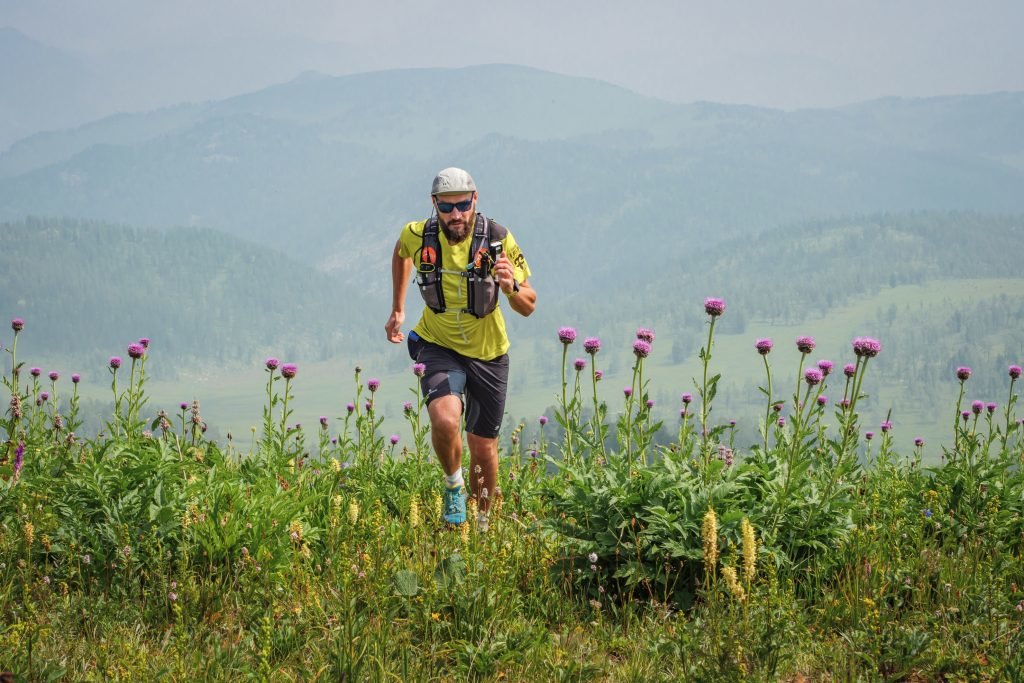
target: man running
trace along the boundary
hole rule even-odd
[[[466,521],[465,483],[463,478],[461,421],[464,413],[469,450],[472,491],[478,502],[478,530],[487,532],[490,498],[496,487],[498,467],[498,436],[503,417],[509,366],[509,342],[499,300],[504,297],[513,311],[528,317],[536,307],[536,292],[527,282],[531,269],[509,230],[476,212],[478,194],[474,179],[464,169],[446,168],[434,178],[431,191],[433,211],[429,219],[405,224],[392,256],[393,303],[385,329],[388,340],[397,344],[404,340],[405,300],[411,274],[415,271],[417,284],[425,304],[420,320],[407,337],[410,356],[425,367],[421,379],[421,391],[426,400],[431,424],[432,443],[445,475],[443,522],[455,525]]]

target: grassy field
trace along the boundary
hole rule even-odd
[[[140,411],[145,396],[133,363],[120,368],[117,403],[102,439],[71,439],[80,417],[75,397],[64,415],[40,396],[50,385],[25,373],[2,377],[12,399],[0,425],[7,439],[0,447],[0,668],[24,680],[668,681],[945,680],[1014,680],[1024,668],[1024,441],[1015,411],[1009,429],[989,435],[984,416],[964,421],[950,439],[948,459],[925,469],[921,449],[903,448],[890,433],[878,435],[865,462],[863,431],[876,420],[859,412],[885,357],[867,343],[858,352],[849,407],[833,418],[812,399],[822,386],[808,373],[801,389],[804,405],[786,405],[787,424],[767,433],[768,447],[737,453],[728,448],[729,429],[702,431],[692,418],[668,445],[653,443],[652,417],[641,396],[594,423],[574,403],[554,405],[567,429],[557,442],[541,441],[537,457],[510,440],[495,490],[487,493],[473,482],[464,523],[442,524],[442,485],[424,429],[409,432],[407,457],[399,457],[379,424],[363,411],[345,425],[296,430],[287,410],[317,368],[309,364],[289,383],[277,371],[271,384],[239,389],[235,396],[268,395],[267,420],[257,419],[251,452],[208,439],[188,421],[151,427]],[[747,345],[724,337],[714,342],[713,366],[732,343],[737,357]],[[663,381],[661,365],[636,359],[636,372]],[[54,383],[64,396],[75,396],[66,376]],[[397,401],[412,374],[394,377]],[[417,403],[408,424],[425,409]]]

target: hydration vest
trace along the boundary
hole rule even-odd
[[[435,314],[447,311],[442,284],[442,274],[465,278],[467,286],[467,307],[461,310],[482,319],[496,308],[500,287],[491,273],[492,264],[488,249],[490,242],[504,240],[508,230],[478,213],[476,217],[470,250],[471,260],[462,271],[444,270],[439,235],[440,228],[437,216],[433,216],[425,223],[419,255],[419,263],[416,280],[424,302]]]

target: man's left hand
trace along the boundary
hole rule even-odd
[[[513,290],[515,282],[515,267],[503,252],[500,254],[492,272],[502,291],[508,296]]]

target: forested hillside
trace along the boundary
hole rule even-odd
[[[162,354],[179,361],[180,369],[188,367],[187,359],[204,367],[247,360],[266,352],[325,358],[366,339],[369,330],[351,321],[364,318],[362,296],[343,287],[337,280],[289,258],[287,238],[263,248],[209,229],[189,228],[154,230],[68,220],[31,219],[0,225],[0,307],[7,316],[25,318],[24,344],[31,345],[33,354],[57,354],[86,359],[122,354],[125,345],[141,336],[151,337]]]

